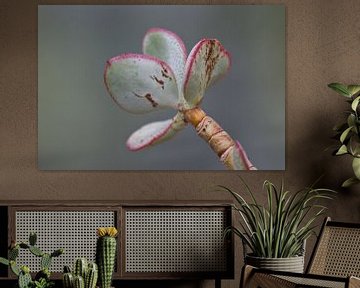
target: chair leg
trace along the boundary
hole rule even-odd
[[[216,278],[215,281],[215,288],[221,288],[221,279],[220,278]]]
[[[249,285],[254,269],[255,268],[249,265],[244,265],[244,268],[243,266],[241,276],[239,288],[245,288]]]

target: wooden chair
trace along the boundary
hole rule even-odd
[[[286,272],[282,272],[260,269],[247,265],[243,268],[240,287],[244,288],[248,288],[298,287],[324,287],[339,288],[337,287],[351,288],[360,287],[360,224],[351,223],[333,222],[330,218],[326,218],[323,225],[305,274]]]

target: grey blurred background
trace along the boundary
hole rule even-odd
[[[161,27],[174,31],[183,39],[188,51],[202,38],[217,38],[231,54],[232,66],[227,76],[207,91],[201,106],[212,117],[235,139],[240,141],[254,165],[260,170],[285,170],[285,9],[283,5],[274,5],[158,6],[74,6],[40,5],[38,9],[38,167],[43,170],[219,170],[225,169],[209,146],[199,138],[191,125],[187,127],[171,140],[138,152],[129,152],[124,144],[131,133],[146,123],[172,118],[176,111],[168,110],[140,115],[133,115],[117,107],[107,93],[103,81],[104,66],[107,59],[126,52],[141,53],[142,37],[150,27]]]

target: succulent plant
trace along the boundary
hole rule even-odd
[[[77,258],[74,264],[74,270],[72,274],[70,267],[66,266],[64,267],[64,271],[62,279],[63,279],[63,288],[95,288],[97,283],[98,275],[98,269],[97,264],[92,262],[88,263],[87,258]]]
[[[12,241],[8,253],[8,259],[0,257],[0,263],[5,265],[10,266],[11,271],[18,277],[18,284],[19,288],[45,288],[52,287],[53,283],[50,279],[50,271],[49,271],[52,260],[53,257],[57,257],[64,253],[64,249],[58,249],[51,253],[51,254],[43,252],[40,248],[36,246],[37,238],[36,233],[30,233],[29,238],[29,243],[20,242],[18,243]],[[33,281],[31,276],[29,267],[25,265],[20,267],[16,262],[20,249],[27,250],[34,255],[41,258],[40,262],[41,270],[35,275],[35,279]]]
[[[184,44],[181,38],[173,32],[160,28],[152,28],[147,31],[143,40],[143,54],[126,53],[107,60],[104,74],[105,86],[115,103],[120,107],[129,112],[138,114],[156,111],[163,108],[171,108],[178,113],[171,119],[149,123],[134,132],[128,139],[126,144],[130,151],[137,151],[170,139],[190,123],[195,128],[198,135],[205,140],[227,168],[234,170],[256,170],[248,158],[242,145],[228,133],[212,118],[203,111],[200,106],[206,90],[225,75],[230,67],[230,58],[229,54],[217,39],[202,39],[196,44],[188,55]]]
[[[354,177],[352,177],[343,182],[342,187],[348,187],[354,184],[360,183],[360,105],[360,85],[346,85],[338,83],[332,83],[327,86],[339,94],[347,98],[347,101],[350,105],[350,109],[347,113],[347,117],[346,122],[340,124],[334,127],[334,131],[337,133],[335,137],[339,139],[340,143],[336,150],[334,151],[334,155],[349,155],[353,157],[352,162],[352,168],[354,173]]]
[[[114,269],[116,254],[116,237],[118,233],[116,227],[102,227],[97,229],[97,234],[98,236],[96,250],[96,259],[99,270],[99,284],[100,288],[111,288],[112,277]]]
[[[85,288],[85,285],[83,277],[79,275],[78,275],[74,277],[73,284],[74,286],[72,287],[77,288]]]

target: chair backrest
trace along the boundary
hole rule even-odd
[[[307,271],[307,273],[322,275],[337,276],[353,276],[360,277],[360,223],[353,223],[333,222],[330,218],[326,218],[322,228],[312,256],[311,257]]]

